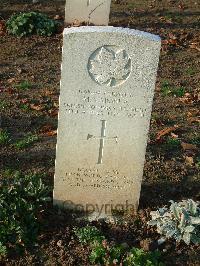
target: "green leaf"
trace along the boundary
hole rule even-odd
[[[185,234],[184,232],[183,238],[184,242],[188,245],[190,244],[190,233],[186,232]]]
[[[200,244],[200,236],[198,236],[194,234],[192,234],[191,237],[191,241],[195,244]]]
[[[181,214],[180,209],[177,204],[178,203],[172,203],[170,207],[170,210],[174,215],[177,220],[180,220],[181,219],[180,212]]]
[[[56,21],[50,19],[45,15],[40,13],[34,12],[28,12],[26,13],[21,13],[11,16],[9,20],[7,21],[6,25],[9,33],[22,37],[23,36],[37,33],[37,34],[41,35],[50,36],[54,33],[56,32],[58,24]]]
[[[186,232],[190,233],[194,231],[195,227],[191,225],[190,226],[186,226],[184,230]]]
[[[191,222],[194,226],[194,223],[196,225],[200,225],[200,217],[191,217]]]

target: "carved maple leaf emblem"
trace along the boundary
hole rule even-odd
[[[98,53],[95,57],[90,63],[90,67],[89,71],[97,82],[100,84],[106,84],[110,86],[114,86],[118,85],[124,81],[125,80],[126,80],[129,75],[131,70],[131,66],[130,59],[124,50],[120,50],[116,52],[113,51],[113,50],[102,47]]]

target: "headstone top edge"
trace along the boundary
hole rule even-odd
[[[73,33],[90,33],[94,32],[99,33],[103,32],[106,33],[123,33],[128,35],[132,35],[149,39],[153,41],[161,42],[161,38],[157,35],[146,32],[133,29],[119,27],[107,26],[80,26],[82,27],[77,27],[65,28],[63,34],[63,36]]]

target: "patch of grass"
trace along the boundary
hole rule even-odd
[[[170,13],[166,13],[168,14],[164,15],[165,19],[168,20],[173,20],[174,16]]]
[[[21,149],[27,148],[28,147],[36,141],[38,140],[38,136],[36,135],[29,134],[22,139],[17,141],[14,145],[14,147],[20,150]]]
[[[22,81],[21,83],[15,85],[14,84],[15,88],[22,90],[25,90],[30,89],[33,85],[28,81]]]
[[[183,97],[186,91],[185,87],[174,87],[172,90],[172,94],[177,97]]]
[[[195,74],[196,74],[196,69],[192,68],[194,67],[191,67],[187,68],[185,72],[186,74],[191,76]]]
[[[23,104],[23,103],[19,105],[20,106],[18,107],[24,111],[29,111],[30,109],[29,104]]]
[[[131,8],[136,8],[137,6],[137,4],[135,3],[128,3],[128,6],[126,7]]]
[[[175,16],[174,17],[174,21],[177,23],[182,23],[183,21],[183,17],[179,16],[181,15],[177,15]]]
[[[2,110],[6,108],[7,106],[8,108],[8,103],[4,100],[0,100],[0,110]]]
[[[7,249],[6,246],[4,246],[0,241],[0,260],[1,258],[2,257],[6,257],[7,253]]]
[[[196,136],[198,137],[195,137],[190,140],[191,144],[198,145],[200,145],[200,136]]]
[[[181,145],[181,141],[179,139],[175,139],[168,137],[163,145],[164,149],[168,151],[176,151],[180,149]]]
[[[19,172],[15,170],[10,168],[6,168],[5,170],[2,170],[2,176],[5,178],[10,178],[12,176],[18,175]]]
[[[10,141],[10,137],[8,132],[5,130],[0,130],[0,145],[4,145],[8,143]]]
[[[34,246],[37,239],[38,234],[40,227],[41,214],[44,209],[44,203],[49,200],[48,193],[49,195],[49,189],[43,184],[41,179],[39,175],[23,175],[19,173],[14,176],[9,178],[5,178],[0,180],[0,206],[1,210],[0,215],[0,251],[4,254],[11,249],[14,249],[17,253],[27,248]]]
[[[171,12],[165,12],[167,13],[163,14],[163,18],[164,16],[165,20],[169,20],[169,21],[177,23],[181,23],[183,19],[182,18],[180,15],[177,15]]]
[[[196,160],[196,164],[195,164],[197,168],[200,168],[200,157],[197,157]]]
[[[181,87],[175,87],[171,85],[168,81],[163,81],[161,84],[161,92],[162,96],[167,96],[171,95],[177,97],[183,97],[186,91],[185,87],[179,86]]]
[[[171,87],[170,83],[166,80],[164,80],[161,84],[161,92],[162,96],[166,96],[170,94],[171,92]]]

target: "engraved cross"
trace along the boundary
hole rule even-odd
[[[117,136],[113,137],[106,137],[106,127],[107,121],[105,120],[101,120],[102,124],[101,129],[101,136],[99,137],[94,136],[90,134],[88,134],[87,139],[88,140],[93,138],[94,139],[100,139],[99,153],[98,160],[97,164],[102,164],[103,158],[103,152],[104,148],[105,140],[111,139],[115,139],[116,143],[118,142],[118,138]]]

